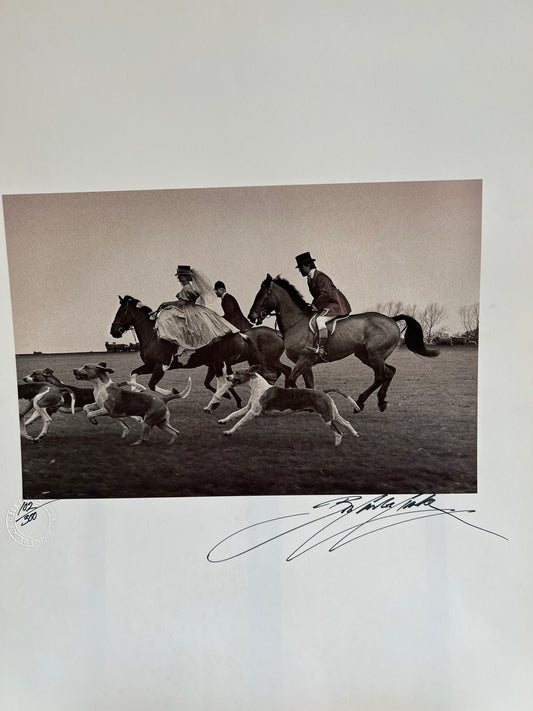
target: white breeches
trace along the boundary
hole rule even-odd
[[[316,317],[316,324],[318,329],[325,329],[326,327],[326,323],[334,319],[336,315],[320,315]]]

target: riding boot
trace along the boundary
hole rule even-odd
[[[307,350],[308,350],[315,354],[318,360],[329,361],[325,349],[325,345],[328,339],[328,333],[327,329],[319,329],[317,338],[314,346],[307,346]]]
[[[318,336],[318,343],[316,353],[318,358],[323,361],[327,362],[328,360],[327,354],[325,348],[328,338],[328,332],[326,328],[324,329],[319,329]]]

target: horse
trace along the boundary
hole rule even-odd
[[[204,383],[205,387],[215,394],[205,410],[210,412],[221,403],[217,393],[226,381],[225,371],[231,372],[231,365],[245,361],[252,365],[260,365],[264,371],[273,372],[274,382],[283,374],[287,385],[291,367],[280,362],[284,349],[283,339],[275,330],[265,326],[251,329],[245,333],[229,333],[214,342],[196,350],[182,363],[175,356],[179,347],[169,341],[159,338],[154,327],[154,321],[150,319],[151,309],[132,296],[119,297],[120,306],[114,318],[110,331],[113,338],[120,338],[124,332],[131,328],[135,330],[140,346],[140,354],[144,364],[131,371],[131,376],[150,374],[149,388],[165,393],[168,391],[156,387],[167,369],[186,368],[194,368],[206,365],[208,370]],[[242,403],[241,399],[234,390],[230,389],[238,408]],[[211,381],[216,376],[218,389],[211,387]]]
[[[400,329],[396,322],[402,320],[406,322],[405,344],[409,350],[421,356],[436,357],[439,351],[427,349],[424,343],[422,328],[414,318],[403,314],[391,317],[375,312],[367,312],[348,316],[338,320],[327,342],[328,361],[336,361],[353,354],[374,371],[374,383],[358,396],[357,405],[362,411],[367,398],[378,388],[378,407],[382,412],[387,408],[386,394],[396,371],[395,367],[385,362],[400,342]],[[309,322],[315,311],[304,299],[294,286],[280,276],[273,278],[268,273],[253,302],[248,318],[254,324],[261,323],[269,315],[275,313],[289,359],[295,364],[289,379],[289,386],[293,386],[299,374],[303,376],[307,388],[314,388],[313,366],[318,361],[311,349],[313,338]]]

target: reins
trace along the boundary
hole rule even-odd
[[[300,310],[296,312],[289,311],[283,313],[283,316],[296,316],[295,320],[290,324],[285,327],[285,331],[290,329],[297,324],[300,317],[304,317],[305,315],[304,311]],[[273,315],[276,317],[274,328],[277,332],[282,333],[281,328],[278,331],[279,317],[278,313],[275,308],[264,316],[263,320]],[[274,282],[272,282],[269,287],[267,292],[266,297],[272,297],[272,287]],[[291,298],[289,294],[286,295]]]
[[[127,327],[122,322],[115,320],[112,324],[112,329],[116,325],[120,326],[123,330],[122,329],[122,333],[127,333],[128,331],[132,331],[134,335],[135,341],[138,342],[138,341],[135,329],[135,319],[133,314],[130,310],[131,306],[131,300],[128,299],[127,303],[124,306],[125,310],[128,315],[132,320],[132,324]]]

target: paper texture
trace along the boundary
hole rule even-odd
[[[2,195],[220,187],[443,180],[483,180],[477,494],[438,497],[440,506],[475,509],[468,526],[440,517],[374,534],[331,552],[321,546],[287,563],[286,559],[303,539],[283,537],[228,562],[210,563],[206,555],[224,537],[263,520],[309,511],[325,497],[162,498],[55,502],[32,540],[14,540],[8,529],[21,495],[20,443],[16,419],[16,374],[5,241],[1,241],[3,455],[2,510],[7,522],[0,540],[4,564],[2,703],[21,710],[82,708],[289,709],[301,704],[310,709],[528,709],[531,672],[531,578],[527,566],[532,527],[527,510],[532,458],[529,442],[530,354],[531,98],[529,88],[531,7],[521,2],[501,7],[478,2],[443,7],[421,3],[243,3],[47,3],[46,8],[6,2],[1,42],[4,109],[1,116]],[[32,253],[27,254],[27,300],[39,304],[48,284],[32,281]]]

